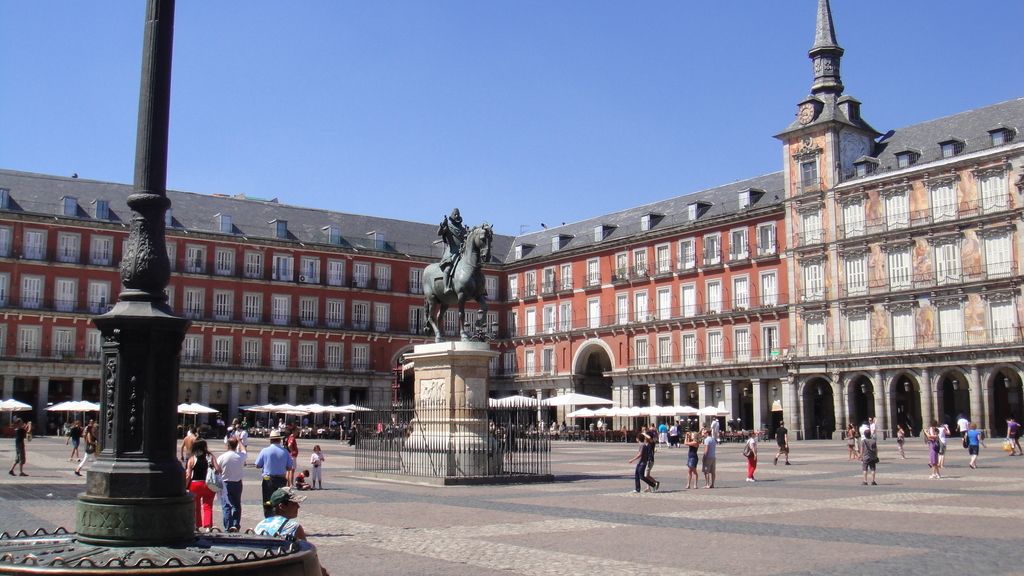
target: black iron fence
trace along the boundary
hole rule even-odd
[[[455,408],[443,405],[419,406],[403,404],[376,408],[356,415],[359,420],[359,431],[355,439],[355,469],[364,472],[435,478],[507,478],[511,480],[550,475],[550,443],[548,434],[537,428],[536,411],[528,408]]]

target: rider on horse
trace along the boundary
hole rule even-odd
[[[446,291],[452,290],[452,283],[453,271],[458,263],[469,227],[464,226],[459,209],[455,207],[449,216],[445,216],[439,226],[438,232],[445,244],[445,249],[439,265],[444,274]]]

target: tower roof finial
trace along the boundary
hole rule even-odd
[[[843,90],[839,69],[840,59],[844,51],[837,43],[830,7],[829,0],[819,0],[818,4],[814,44],[808,53],[813,62],[814,76],[814,81],[812,85],[812,94],[826,93],[841,94]]]

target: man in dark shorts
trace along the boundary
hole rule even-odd
[[[776,438],[778,446],[778,451],[774,459],[774,465],[777,465],[780,456],[785,456],[785,465],[790,465],[789,456],[788,431],[785,427],[783,422],[780,421],[779,426],[776,430]]]
[[[26,449],[26,442],[28,430],[22,419],[18,418],[14,420],[15,436],[15,461],[8,473],[13,476],[15,475],[14,468],[19,467],[19,476],[28,476],[24,471],[23,467],[27,460]]]

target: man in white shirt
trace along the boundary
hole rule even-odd
[[[957,431],[962,435],[966,435],[969,429],[969,421],[965,414],[961,413],[958,418],[957,423]]]
[[[230,436],[227,440],[228,449],[216,459],[221,468],[224,485],[224,491],[221,495],[224,528],[228,532],[236,532],[240,529],[243,468],[245,463],[246,455],[239,452],[240,443],[238,439]]]
[[[947,439],[950,432],[948,426],[944,424],[938,426],[938,436],[939,440],[938,451],[937,469],[940,474],[944,466],[944,462],[947,446]]]

